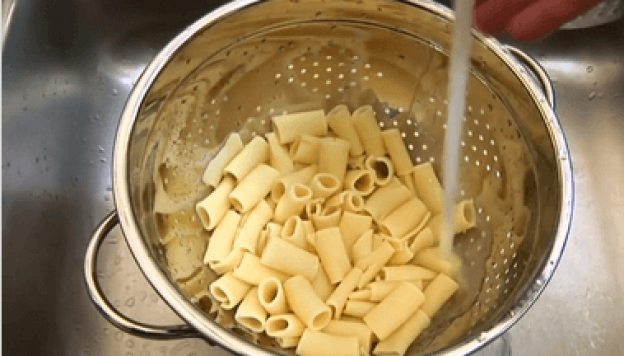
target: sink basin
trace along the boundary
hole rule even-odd
[[[3,350],[8,355],[152,355],[229,354],[200,340],[153,341],[136,338],[115,329],[99,315],[88,298],[82,280],[83,255],[91,231],[105,214],[113,209],[110,172],[113,140],[120,112],[136,78],[161,47],[186,26],[220,3],[212,0],[164,2],[111,0],[36,2],[3,0],[3,8],[12,8],[3,43],[3,157]],[[482,351],[479,355],[501,355],[508,351],[521,355],[624,355],[624,309],[624,236],[624,158],[620,154],[624,152],[624,19],[596,28],[561,31],[540,42],[517,45],[542,63],[554,82],[560,119],[568,140],[575,170],[576,192],[575,215],[567,249],[552,282],[534,306],[505,337]],[[146,322],[168,324],[180,322],[146,282],[136,266],[118,230],[107,239],[101,253],[99,271],[105,292],[119,309],[130,316]]]

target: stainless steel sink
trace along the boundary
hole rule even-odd
[[[99,315],[88,298],[82,280],[82,261],[89,234],[102,217],[113,208],[110,169],[111,150],[118,118],[129,91],[146,64],[168,40],[187,25],[217,5],[218,1],[74,0],[40,1],[16,0],[3,47],[2,169],[3,177],[3,351],[9,355],[228,355],[200,340],[152,341],[135,338],[113,328]],[[516,355],[624,355],[624,235],[624,110],[624,19],[598,28],[560,32],[538,43],[519,45],[543,64],[555,83],[559,114],[570,145],[575,171],[577,197],[574,220],[567,251],[550,285],[529,313],[503,339],[483,351],[481,355],[498,355],[508,345]],[[180,322],[141,276],[118,231],[107,239],[99,268],[105,291],[121,310],[142,321],[160,323]]]

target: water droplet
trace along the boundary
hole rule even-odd
[[[592,73],[594,69],[593,66],[587,66],[586,70],[587,72],[588,73]]]
[[[134,341],[129,339],[130,340],[125,341],[127,342],[125,343],[128,348],[133,348],[134,346]]]
[[[118,93],[118,90],[117,89],[114,89],[113,88],[112,93],[115,97]]]
[[[99,146],[98,149],[100,153],[104,153],[105,150],[104,149],[102,146]]]
[[[100,158],[100,162],[102,163],[106,163],[107,161],[107,159],[105,158]]]
[[[595,99],[597,95],[598,94],[594,91],[593,91],[589,94],[588,99],[590,101],[591,101]]]

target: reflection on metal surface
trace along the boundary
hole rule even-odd
[[[111,6],[99,1],[80,2],[56,1],[52,10],[42,2],[21,2],[16,11],[3,56],[3,324],[4,328],[3,349],[6,354],[43,355],[201,355],[230,355],[219,348],[211,348],[204,340],[150,341],[130,336],[112,327],[94,308],[85,291],[82,276],[82,259],[90,232],[113,206],[110,165],[113,139],[123,104],[141,69],[172,36],[213,7],[209,2],[179,0],[156,11],[152,1],[117,1]],[[556,34],[544,41],[520,47],[539,59],[555,83],[560,115],[574,161],[577,190],[576,213],[566,253],[550,285],[530,312],[511,330],[513,354],[524,355],[622,355],[624,288],[624,240],[616,233],[624,230],[624,182],[624,161],[617,153],[624,151],[624,40],[624,25],[621,21],[604,27]],[[113,232],[104,244],[98,269],[104,288],[116,307],[134,318],[154,323],[176,324],[181,322],[145,281],[119,232]],[[121,67],[131,68],[123,71],[125,79],[118,78]]]

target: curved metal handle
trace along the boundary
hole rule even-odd
[[[553,85],[551,81],[543,67],[535,60],[530,56],[524,52],[517,48],[509,45],[505,45],[506,49],[519,60],[529,69],[533,72],[541,84],[545,95],[551,107],[554,109],[556,105]]]
[[[200,336],[196,330],[187,325],[165,326],[154,326],[135,321],[125,316],[113,307],[104,295],[100,286],[96,272],[97,260],[98,251],[104,239],[108,234],[119,222],[118,216],[116,211],[112,211],[103,220],[95,230],[92,236],[86,251],[84,265],[84,275],[87,288],[90,297],[97,308],[100,312],[107,320],[118,328],[130,334],[140,337],[156,339],[174,339],[196,337]]]

